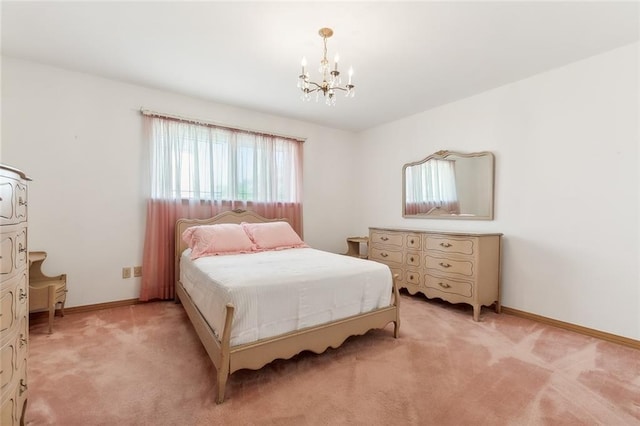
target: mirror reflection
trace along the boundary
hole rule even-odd
[[[491,152],[481,152],[468,154],[449,151],[439,151],[418,162],[406,164],[403,168],[403,217],[413,218],[482,219],[489,220],[493,219],[494,157]]]

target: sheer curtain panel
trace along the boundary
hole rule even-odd
[[[443,209],[447,212],[457,214],[459,213],[459,204],[456,186],[455,169],[455,162],[447,160],[442,160],[432,159],[427,162],[422,164],[418,167],[410,167],[405,170],[407,174],[405,191],[406,197],[406,214],[428,214],[435,208]]]
[[[302,237],[302,207],[301,203],[302,171],[302,141],[277,136],[194,123],[182,120],[145,115],[145,133],[150,145],[150,174],[151,196],[147,203],[147,216],[143,260],[143,271],[140,300],[145,301],[155,299],[170,299],[174,297],[175,282],[174,235],[175,223],[180,218],[207,218],[228,210],[239,209],[251,210],[269,218],[287,218],[298,234]]]

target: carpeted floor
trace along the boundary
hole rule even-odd
[[[257,371],[242,370],[232,375],[227,386],[227,399],[221,406],[214,403],[216,373],[181,306],[170,302],[151,303],[55,318],[53,335],[47,335],[45,322],[31,324],[27,425],[474,425],[640,425],[640,351],[508,315],[498,315],[484,307],[479,324],[472,321],[470,307],[427,300],[423,297],[402,295],[400,339],[392,338],[392,326],[350,339],[342,346],[319,355],[305,352],[289,360],[278,360]]]

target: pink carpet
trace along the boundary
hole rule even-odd
[[[470,308],[403,295],[401,309],[402,322],[400,339],[392,338],[392,326],[347,340],[343,346],[318,355],[306,352],[292,359],[276,361],[257,371],[242,370],[232,375],[227,386],[227,399],[223,405],[215,405],[215,371],[181,306],[171,302],[151,303],[55,318],[53,335],[47,335],[45,322],[31,324],[29,371],[29,400],[26,423],[30,425],[472,425],[640,425],[640,351],[504,314],[498,315],[485,308],[478,324],[472,321]]]

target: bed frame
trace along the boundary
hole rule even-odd
[[[286,220],[287,219],[267,219],[253,212],[241,210],[235,210],[222,213],[212,218],[203,220],[193,219],[179,219],[176,224],[175,239],[176,303],[182,303],[200,339],[217,371],[218,392],[216,402],[220,405],[224,400],[226,384],[231,373],[244,368],[256,370],[276,359],[288,359],[305,350],[320,354],[330,347],[337,348],[350,336],[361,335],[372,329],[383,328],[390,322],[394,322],[394,337],[398,338],[400,325],[399,306],[400,301],[398,288],[394,276],[392,305],[384,308],[317,326],[307,328],[250,343],[234,346],[230,345],[231,326],[234,314],[234,306],[227,303],[224,329],[221,333],[221,340],[216,336],[184,288],[179,278],[180,257],[186,246],[181,237],[182,233],[190,226],[240,222],[256,223]]]

